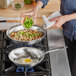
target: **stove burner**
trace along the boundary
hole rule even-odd
[[[25,68],[24,70],[24,67],[17,67],[16,72],[24,72]]]
[[[24,71],[29,72],[34,72],[34,68],[30,67],[26,67],[26,69],[23,67],[17,67],[16,72],[26,72]]]
[[[34,68],[30,67],[26,67],[26,72],[34,72]]]

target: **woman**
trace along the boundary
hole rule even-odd
[[[75,67],[76,63],[76,46],[75,48],[76,44],[76,0],[61,0],[61,10],[60,11],[63,16],[58,17],[51,20],[49,21],[56,21],[56,24],[55,22],[54,26],[59,27],[63,26],[61,27],[63,27],[63,32],[65,40],[65,42],[68,47],[67,52],[70,66],[72,74],[72,76],[76,76],[75,72],[76,74],[76,65]],[[33,10],[27,13],[22,14],[21,24],[23,24],[25,14],[26,15],[32,15],[34,17],[34,21],[36,24],[36,19],[38,11],[40,8],[44,8],[47,4],[49,0],[36,0],[36,6],[32,9]]]

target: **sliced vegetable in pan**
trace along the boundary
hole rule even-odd
[[[28,29],[23,29],[25,30],[21,30],[14,32],[13,31],[10,35],[10,39],[11,38],[18,41],[30,41],[38,39],[42,37],[43,36],[42,32],[40,32],[36,30]]]
[[[31,28],[32,27],[34,23],[32,18],[25,17],[25,20],[23,26],[26,28]]]

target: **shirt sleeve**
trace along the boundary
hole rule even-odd
[[[42,8],[44,8],[47,4],[49,0],[35,0],[37,3],[37,1],[41,1],[43,4]]]

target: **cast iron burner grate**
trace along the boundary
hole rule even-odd
[[[0,48],[0,72],[1,76],[5,76],[3,75],[7,76],[11,76],[9,75],[14,76],[14,75],[19,76],[24,76],[25,74],[24,73],[25,69],[27,72],[27,76],[51,76],[51,66],[49,56],[49,54],[47,54],[42,62],[34,67],[33,68],[31,67],[26,68],[17,66],[15,65],[9,60],[8,55],[10,51],[16,48],[23,47],[34,47],[39,48],[44,51],[47,51],[48,50],[47,35],[46,35],[42,41],[36,44],[32,45],[18,44],[13,43],[6,35],[6,31],[0,31],[0,45],[1,43]]]

